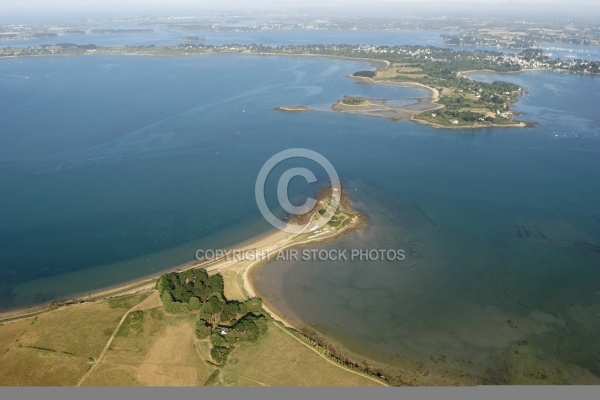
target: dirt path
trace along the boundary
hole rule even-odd
[[[76,386],[79,387],[100,364],[104,356],[111,344],[126,318],[128,317],[130,313],[134,311],[157,307],[159,305],[161,305],[160,298],[157,292],[153,292],[150,296],[134,306],[125,313],[119,322],[119,323],[108,340],[105,346],[100,354],[97,359],[92,366],[86,373],[79,381]]]
[[[232,375],[258,384],[261,386],[269,387],[271,386],[267,384],[251,378],[241,375],[230,372],[227,372],[228,375]]]
[[[303,345],[309,348],[323,359],[332,364],[347,371],[378,383],[383,386],[390,386],[385,383],[377,379],[370,376],[351,369],[343,366],[333,361],[318,351],[313,347],[304,342],[289,332],[283,327],[276,323],[272,325],[274,325],[279,329],[283,331],[292,337],[297,341]]]

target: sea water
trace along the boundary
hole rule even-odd
[[[515,106],[522,119],[537,123],[533,128],[489,128],[474,130],[440,130],[415,123],[328,112],[328,106],[345,95],[400,99],[427,97],[424,89],[359,85],[344,75],[370,68],[365,62],[314,58],[224,55],[174,58],[106,56],[9,59],[0,61],[0,306],[4,310],[62,298],[146,276],[193,259],[196,248],[228,246],[270,229],[258,211],[254,197],[254,180],[264,162],[276,152],[297,146],[317,151],[329,159],[370,222],[367,228],[325,248],[404,249],[406,260],[389,262],[273,262],[256,271],[254,278],[260,293],[280,310],[342,345],[356,356],[401,369],[410,362],[422,363],[443,376],[439,361],[447,359],[445,380],[471,373],[473,383],[517,383],[524,365],[534,362],[537,374],[553,382],[597,382],[599,373],[600,295],[600,185],[600,153],[599,82],[596,77],[542,72],[481,77],[513,81],[528,91]],[[321,112],[284,113],[272,109],[282,105],[309,105]],[[292,192],[297,196],[315,189],[296,182]]]

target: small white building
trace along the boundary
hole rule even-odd
[[[225,334],[229,333],[230,329],[229,327],[221,326],[218,327],[220,335],[227,335]]]

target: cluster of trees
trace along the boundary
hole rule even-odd
[[[471,111],[466,111],[450,110],[442,109],[444,110],[436,110],[435,112],[438,118],[445,119],[449,121],[456,120],[460,123],[461,122],[475,122],[481,119],[488,122],[494,120],[489,117],[484,118],[485,114]]]
[[[493,51],[456,51],[452,49],[429,46],[413,46],[409,45],[391,46],[375,46],[337,45],[304,45],[300,46],[284,46],[273,48],[272,51],[277,52],[305,53],[331,55],[337,55],[353,57],[362,57],[378,59],[384,59],[393,63],[411,63],[424,69],[425,73],[433,77],[450,78],[460,71],[472,70],[489,69],[499,72],[519,71],[521,68],[519,64],[506,58],[504,53]],[[356,75],[360,77],[369,75]]]
[[[234,348],[234,344],[244,341],[254,342],[258,340],[259,336],[267,331],[267,319],[264,314],[260,314],[248,313],[232,325],[228,330],[226,334],[222,334],[220,331],[222,327],[216,329],[211,329],[209,324],[201,319],[198,322],[196,333],[199,338],[205,338],[209,333],[211,343],[213,346],[211,350],[211,356],[216,363],[221,364],[227,361],[228,356]]]
[[[233,349],[234,344],[244,341],[256,341],[267,329],[267,318],[262,309],[262,301],[258,298],[252,298],[242,302],[225,298],[223,276],[219,273],[209,276],[205,269],[191,269],[179,273],[171,272],[160,277],[156,286],[160,293],[164,308],[167,312],[176,313],[194,312],[198,314],[198,321],[196,325],[196,335],[200,340],[209,337],[213,347],[210,354],[219,365],[226,361],[228,355]]]
[[[232,347],[218,346],[213,346],[211,349],[211,356],[213,359],[217,364],[221,364],[225,363],[229,355],[233,349]]]
[[[443,93],[438,102],[445,105],[447,110],[458,110],[466,108],[480,108],[489,110],[493,112],[497,110],[506,111],[511,103],[516,100],[516,94],[519,90],[519,86],[511,83],[496,81],[489,83],[474,81],[468,79],[455,77],[446,81],[445,85],[454,88],[455,92],[454,95],[444,95]],[[467,97],[467,95],[477,95],[476,99]],[[438,85],[442,82],[436,82]]]
[[[353,76],[357,77],[361,77],[374,78],[374,77],[376,73],[375,71],[358,71],[354,73]]]
[[[222,297],[212,296],[209,300],[202,304],[199,309],[199,319],[196,329],[196,334],[198,338],[204,338],[210,335],[216,327],[228,327],[232,330],[242,328],[239,324],[243,322],[245,317],[257,317],[262,315],[262,302],[259,298],[250,299],[244,302],[232,301],[225,301]]]
[[[367,100],[365,98],[359,97],[347,96],[342,99],[342,103],[344,104],[351,105],[358,105],[363,103]]]
[[[412,46],[408,45],[396,46],[375,46],[333,45],[295,45],[261,48],[266,46],[251,46],[250,51],[255,50],[276,53],[336,55],[350,57],[360,57],[378,59],[384,59],[394,63],[409,63],[422,68],[426,74],[433,78],[450,79],[459,71],[490,69],[499,72],[506,72],[519,71],[523,67],[511,57],[502,52],[485,50],[467,51],[456,51],[452,49],[429,46]],[[550,68],[560,67],[559,68],[575,72],[587,71],[593,73],[600,73],[600,61],[593,61],[577,60],[566,66],[563,61],[536,54],[535,49],[527,49],[516,56],[526,61],[533,59],[543,62]],[[526,43],[519,43],[518,48],[528,47]]]
[[[445,105],[446,109],[453,110],[471,106],[471,101],[463,96],[454,97],[446,96],[442,96],[438,102]]]
[[[544,52],[542,49],[532,48],[527,48],[529,49],[525,49],[519,53],[519,56],[523,59],[527,61],[544,61],[548,58],[544,56]]]
[[[484,118],[486,116],[484,114],[471,111],[446,111],[446,112],[450,118],[451,117],[461,120],[469,122],[474,122],[480,119],[480,118]]]
[[[479,32],[473,32],[469,33],[464,33],[453,35],[441,35],[444,39],[445,44],[459,46],[486,46],[493,47],[500,46],[506,48],[519,49],[534,46],[536,42],[528,36],[524,37],[517,36],[510,38],[504,38],[490,34],[483,34]]]
[[[161,276],[157,282],[156,288],[161,294],[161,298],[166,311],[176,313],[197,310],[212,297],[223,298],[224,282],[220,273],[209,277],[205,269],[193,269],[177,273],[173,272]]]
[[[267,320],[265,315],[261,313],[257,314],[253,313],[248,313],[242,317],[230,326],[226,329],[221,325],[218,329],[211,329],[209,334],[211,342],[214,346],[229,347],[237,343],[245,341],[255,342],[261,335],[267,331]],[[198,326],[203,326],[203,328],[209,325],[201,319],[198,322]],[[227,333],[223,334],[220,330],[227,329]],[[197,328],[197,335],[207,332],[206,331],[199,333]],[[208,336],[200,336],[200,338],[204,338]]]

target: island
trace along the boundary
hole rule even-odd
[[[437,73],[422,65],[402,63],[389,63],[385,69],[373,71],[359,71],[351,75],[361,84],[377,84],[420,87],[428,90],[430,94],[428,98],[415,98],[410,104],[396,105],[393,99],[369,99],[347,96],[333,105],[332,110],[338,112],[382,117],[392,120],[411,120],[438,128],[452,128],[505,127],[527,127],[533,124],[515,120],[515,114],[509,107],[518,99],[518,95],[525,93],[522,88],[510,83],[495,81],[491,83],[472,81],[461,72],[449,76],[445,73]]]
[[[513,73],[527,71],[554,71],[585,74],[600,74],[600,61],[552,59],[538,49],[527,49],[517,54],[509,54],[493,51],[457,51],[450,49],[427,46],[301,45],[279,46],[251,45],[211,45],[187,43],[174,46],[138,46],[108,47],[59,43],[60,44],[23,48],[0,48],[0,58],[7,57],[113,54],[165,56],[186,56],[220,54],[245,54],[325,57],[367,61],[375,70],[357,71],[352,76],[358,83],[423,87],[430,92],[429,99],[417,98],[410,104],[397,105],[392,99],[365,99],[359,103],[353,103],[350,99],[357,96],[349,95],[332,105],[332,111],[381,117],[393,120],[410,120],[440,128],[530,127],[534,123],[516,120],[517,114],[509,108],[525,91],[517,85],[503,81],[485,82],[469,79],[471,75],[478,73]],[[296,112],[313,110],[309,105],[277,106],[278,111]]]
[[[293,105],[291,106],[283,106],[275,107],[274,110],[282,111],[287,112],[296,112],[311,111],[311,108],[306,106],[301,106]]]
[[[184,41],[189,42],[201,42],[206,41],[206,38],[204,37],[192,36],[188,36],[184,38]]]

